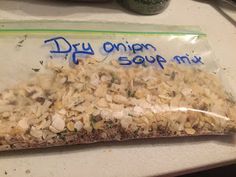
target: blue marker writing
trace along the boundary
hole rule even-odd
[[[195,56],[191,58],[187,53],[186,55],[180,56],[178,55],[174,56],[172,60],[177,62],[177,64],[205,64],[202,62],[202,58],[199,56]]]
[[[127,57],[122,56],[118,58],[119,64],[122,65],[131,65],[132,63],[133,62],[129,60],[128,57]]]
[[[163,57],[159,55],[153,56],[144,56],[138,55],[136,56],[135,56],[131,59],[127,58],[129,57],[122,56],[118,58],[118,60],[120,65],[130,65],[135,64],[140,65],[146,62],[153,64],[153,63],[157,62],[157,64],[162,68],[160,69],[164,69],[164,64],[167,63],[167,60]]]
[[[132,59],[133,63],[138,64],[143,64],[145,61],[144,57],[140,56],[142,55],[138,55],[136,56]]]
[[[202,58],[199,56],[194,56],[191,61],[196,64],[205,64],[202,62]]]
[[[92,48],[90,43],[87,43],[87,46],[85,46],[85,43],[82,43],[81,48],[83,49],[79,50],[78,48],[80,45],[80,43],[76,43],[78,44],[72,44],[74,51],[72,54],[72,60],[74,64],[79,64],[79,62],[76,56],[77,54],[81,54],[94,55],[94,51],[93,48]]]
[[[45,44],[50,43],[52,43],[56,45],[56,49],[55,50],[51,50],[50,53],[55,54],[63,54],[61,53],[68,54],[70,51],[71,53],[72,48],[70,43],[63,37],[55,37],[57,38],[52,38],[44,41]],[[63,45],[63,46],[67,46],[67,49],[63,50],[61,46]]]
[[[134,54],[138,53],[139,52],[143,52],[144,50],[148,50],[147,51],[152,49],[154,51],[158,50],[154,46],[150,44],[146,44],[140,43],[130,44],[126,41],[125,45],[124,43],[113,43],[108,41],[103,43],[103,49],[106,53],[110,53],[115,52],[126,51],[124,52],[130,51]]]
[[[72,60],[74,64],[78,64],[79,62],[77,58],[77,55],[80,54],[90,55],[94,55],[94,51],[90,43],[87,43],[87,44],[83,42],[81,43],[71,44],[68,40],[63,37],[56,37],[44,41],[45,44],[50,43],[54,44],[55,45],[55,49],[50,51],[50,53],[55,54],[66,54],[64,55],[72,54]],[[62,45],[64,48],[66,45],[66,49],[62,49]]]
[[[156,59],[158,63],[162,70],[163,68],[164,70],[164,64],[167,63],[166,59],[163,57],[159,55],[156,55]]]
[[[189,58],[187,57],[189,56],[174,56],[173,59],[175,61],[179,64],[187,64],[185,63],[191,64],[191,62]]]

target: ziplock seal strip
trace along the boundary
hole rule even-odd
[[[144,32],[126,31],[120,31],[102,30],[91,30],[67,29],[0,29],[0,34],[3,33],[23,33],[28,32],[35,33],[39,32],[40,33],[53,33],[60,32],[65,33],[63,32],[70,33],[94,33],[111,34],[122,34],[135,35],[139,34],[146,35],[183,35],[187,35],[204,36],[204,37],[208,36],[204,33],[198,33],[192,32],[194,33],[188,32],[162,32],[164,31],[156,32]]]

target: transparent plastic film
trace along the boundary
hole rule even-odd
[[[81,144],[108,141],[119,141],[133,139],[184,136],[217,135],[232,134],[236,132],[236,106],[232,90],[223,84],[221,72],[207,41],[207,36],[195,27],[162,26],[154,25],[109,23],[68,22],[44,21],[38,22],[27,21],[23,22],[0,22],[0,59],[1,63],[0,82],[0,150],[7,150],[31,148],[39,148],[72,144]]]

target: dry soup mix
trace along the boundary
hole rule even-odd
[[[0,55],[1,62],[5,66],[0,74],[1,87],[0,98],[0,150],[46,147],[70,144],[80,144],[107,141],[118,141],[132,139],[180,136],[215,135],[231,134],[235,132],[236,106],[231,92],[225,88],[219,76],[218,68],[207,44],[205,34],[181,27],[169,27],[150,25],[139,31],[134,31],[137,25],[128,23],[125,29],[116,28],[116,24],[96,24],[97,29],[93,28],[94,24],[76,24],[66,23],[63,28],[58,24],[44,23],[49,28],[41,29],[39,24],[33,23],[31,28],[23,28],[26,22],[21,22],[17,28],[11,22],[0,29],[0,47],[5,48]],[[4,60],[7,55],[9,60]]]

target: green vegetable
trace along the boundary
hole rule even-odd
[[[138,13],[143,14],[149,15],[161,13],[167,6],[170,0],[118,0],[119,3],[125,7]]]
[[[134,91],[130,90],[128,90],[127,93],[128,97],[134,97],[135,93]]]

